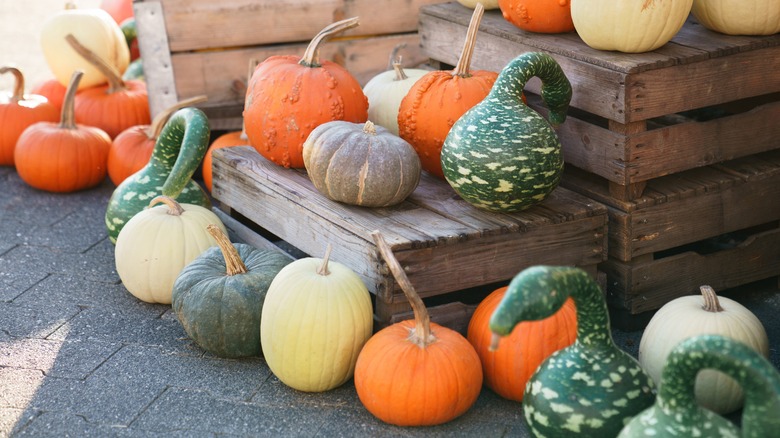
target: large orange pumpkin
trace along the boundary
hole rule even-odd
[[[357,26],[359,21],[356,17],[334,23],[322,30],[309,44],[302,58],[295,56],[271,56],[257,66],[248,84],[244,112],[244,126],[250,144],[264,157],[275,163],[286,167],[303,168],[302,147],[310,132],[322,123],[337,120],[342,120],[357,123],[367,121],[368,101],[356,79],[343,67],[333,62],[319,59],[319,47],[322,42],[335,34]]]
[[[469,70],[478,28],[485,8],[478,3],[472,16],[463,50],[456,66],[451,72],[441,70],[429,72],[415,82],[400,103],[398,118],[399,136],[411,144],[417,152],[424,170],[442,179],[444,178],[441,165],[441,149],[447,135],[454,124],[465,112],[484,99],[490,91],[498,75],[497,71]]]
[[[527,31],[539,33],[561,33],[570,32],[575,29],[571,14],[570,0],[499,0],[498,4],[504,18],[517,27]]]
[[[490,318],[506,293],[507,287],[503,287],[494,291],[480,303],[473,314],[468,327],[467,338],[479,355],[483,369],[485,385],[499,395],[510,400],[522,401],[526,383],[543,361],[553,353],[572,344],[577,338],[576,309],[571,298],[552,316],[543,320],[523,322],[517,325],[510,335],[500,339],[499,348],[495,351],[490,351],[492,336],[489,326]]]

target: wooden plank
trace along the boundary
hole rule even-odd
[[[176,91],[174,70],[171,60],[170,48],[160,1],[147,1],[145,2],[135,2],[133,5],[138,35],[139,50],[143,54],[144,72],[149,100],[150,110],[152,117],[178,102],[179,98]],[[186,97],[191,97],[200,94],[196,93]]]

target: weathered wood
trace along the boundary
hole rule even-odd
[[[178,102],[179,98],[176,92],[174,71],[171,61],[171,55],[160,1],[147,1],[133,3],[137,27],[139,50],[143,55],[143,66],[149,99],[150,111],[153,116]],[[198,95],[194,94],[188,97]]]

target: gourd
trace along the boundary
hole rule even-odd
[[[616,436],[628,420],[651,405],[654,399],[653,382],[635,359],[617,347],[613,342],[605,298],[598,285],[585,271],[574,267],[534,266],[524,270],[512,279],[506,294],[491,318],[489,327],[494,334],[494,347],[502,336],[507,336],[518,323],[548,317],[558,310],[569,297],[573,298],[577,311],[578,338],[572,345],[553,354],[542,363],[527,384],[523,400],[523,413],[531,431],[537,436],[556,437],[587,436]]]
[[[660,382],[664,365],[670,352],[678,343],[686,338],[702,334],[716,334],[730,337],[747,345],[763,356],[768,357],[769,351],[769,343],[767,334],[759,319],[748,309],[735,301],[724,297],[719,298],[711,287],[705,285],[700,288],[702,296],[683,296],[668,302],[655,313],[643,333],[639,347],[638,359],[640,363],[656,383]],[[711,371],[704,371],[697,376],[696,395],[698,403],[702,406],[717,413],[730,413],[740,408],[742,404],[742,390],[736,382],[722,373]]]
[[[498,7],[498,0],[457,0],[460,4],[471,9],[476,8],[477,4],[481,3],[486,10],[497,9]]]
[[[244,145],[248,145],[248,139],[244,131],[235,131],[226,133],[216,138],[209,147],[202,162],[202,176],[204,185],[209,192],[212,192],[213,169],[212,170],[213,159],[212,155],[213,151],[221,148]]]
[[[382,257],[409,301],[414,312],[414,320],[406,320],[386,327],[375,334],[366,344],[358,357],[354,381],[356,390],[361,402],[368,411],[384,422],[400,426],[429,426],[442,424],[460,416],[470,409],[480,394],[483,376],[479,357],[467,340],[458,332],[431,322],[427,309],[381,234],[374,230],[372,236]]]
[[[296,260],[284,267],[273,280],[267,292],[261,315],[260,335],[263,354],[268,365],[275,376],[285,384],[299,391],[312,392],[326,391],[342,385],[353,376],[358,354],[373,330],[373,313],[370,295],[361,278],[347,266],[330,260],[330,244],[323,258],[308,257]]]
[[[145,81],[145,75],[143,67],[143,61],[140,57],[130,63],[128,67],[122,75],[122,80],[127,81],[132,80]]]
[[[574,25],[579,36],[587,45],[595,49],[635,53],[652,51],[662,46],[672,39],[683,26],[691,10],[693,0],[653,0],[631,1],[599,0],[571,0],[571,12]]]
[[[76,71],[67,90],[61,114],[60,122],[37,122],[23,131],[16,144],[14,159],[18,176],[29,185],[38,189],[53,192],[71,192],[97,186],[105,180],[107,159],[111,141],[107,134],[98,128],[88,126],[78,125],[74,122],[74,96],[83,72]]]
[[[333,62],[319,59],[319,48],[321,43],[339,33],[358,25],[359,18],[355,17],[331,24],[318,33],[309,44],[302,58],[295,56],[270,56],[257,66],[248,84],[244,112],[244,125],[250,144],[265,158],[283,167],[303,168],[302,148],[304,142],[312,130],[323,123],[335,120],[354,122],[366,122],[368,115],[368,101],[356,79],[343,67]]]
[[[478,4],[472,15],[463,49],[458,62],[454,69],[450,71],[439,70],[430,72],[417,80],[402,100],[399,109],[398,119],[399,135],[413,146],[419,155],[423,170],[439,178],[443,178],[440,155],[443,143],[454,123],[468,110],[487,96],[498,74],[494,72],[483,70],[469,70],[479,25],[485,8]]]
[[[43,96],[35,94],[24,94],[25,81],[22,72],[15,67],[0,67],[0,74],[11,73],[14,77],[14,87],[11,94],[0,94],[0,166],[14,166],[14,151],[18,140],[23,131],[30,126],[38,122],[56,122],[59,117],[59,109],[53,105]]]
[[[562,33],[574,31],[570,0],[498,0],[498,4],[504,18],[513,25],[525,31],[540,33]]]
[[[553,353],[572,344],[576,338],[576,310],[572,299],[568,299],[554,315],[539,321],[528,321],[518,324],[509,336],[502,338],[496,350],[490,351],[492,336],[489,327],[489,319],[506,293],[507,286],[495,290],[479,303],[470,320],[467,331],[467,338],[476,351],[480,358],[483,371],[485,385],[502,397],[516,401],[522,401],[526,383],[544,359]]]
[[[541,202],[557,187],[563,173],[563,158],[560,142],[553,127],[564,122],[572,93],[571,85],[560,67],[550,55],[537,52],[527,52],[510,61],[502,71],[489,95],[465,114],[455,123],[443,144],[441,155],[441,165],[446,180],[463,199],[480,208],[503,212],[521,211]],[[542,81],[542,96],[549,110],[549,122],[522,101],[522,90],[528,80],[537,75]]]
[[[767,359],[748,346],[727,337],[716,335],[698,335],[680,342],[670,353],[666,361],[658,394],[654,405],[634,417],[619,434],[618,438],[648,437],[738,437],[765,438],[777,435],[780,425],[780,373]],[[734,423],[696,404],[695,389],[697,375],[705,370],[713,369],[727,374],[741,385],[745,393],[745,401],[741,416],[741,431]]]
[[[731,35],[770,35],[780,32],[780,2],[773,0],[693,0],[691,12],[701,25],[713,31]]]
[[[278,251],[261,249],[242,243],[232,244],[216,224],[208,224],[207,229],[219,246],[209,248],[183,268],[174,283],[172,293],[172,308],[187,333],[201,348],[217,356],[235,358],[261,355],[260,318],[265,296],[272,280],[292,259]]]
[[[161,194],[176,199],[180,202],[199,205],[210,208],[211,204],[209,197],[191,177],[197,169],[208,147],[210,132],[208,120],[203,112],[197,108],[189,107],[179,110],[170,117],[158,138],[148,163],[140,170],[123,181],[113,192],[108,203],[105,220],[111,242],[115,242],[119,233],[128,220],[147,206],[150,200]]]
[[[152,199],[147,208],[131,218],[119,234],[116,241],[115,262],[117,272],[127,291],[140,300],[150,303],[171,304],[173,285],[183,268],[209,248],[218,244],[205,228],[210,224],[215,224],[226,234],[226,229],[217,216],[210,210],[198,205],[188,204],[181,204],[166,196],[159,196]]]
[[[414,149],[404,140],[380,126],[376,126],[369,120],[365,124],[340,121],[333,121],[321,125],[314,129],[303,146],[303,158],[309,177],[317,190],[331,200],[366,207],[384,207],[398,204],[414,191],[419,182],[421,172],[420,161]]]

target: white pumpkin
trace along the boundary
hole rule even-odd
[[[305,258],[296,260],[283,268],[274,278],[267,292],[261,315],[261,343],[263,355],[271,371],[285,384],[297,390],[308,392],[323,392],[337,387],[348,381],[353,375],[357,358],[363,346],[372,334],[373,326],[373,311],[369,292],[359,276],[353,271],[342,264],[329,260],[330,246],[324,258]]]
[[[218,217],[209,209],[193,204],[179,204],[170,198],[161,196],[152,200],[149,207],[133,216],[123,227],[116,240],[115,255],[116,270],[123,284],[130,293],[142,301],[152,303],[171,304],[173,285],[183,268],[206,250],[217,243],[207,230],[208,224],[216,224],[224,233],[228,232]],[[161,202],[166,205],[155,205]]]
[[[457,0],[460,4],[471,9],[475,9],[478,3],[482,3],[485,10],[495,9],[499,9],[498,0]]]
[[[693,0],[571,0],[571,13],[574,26],[581,39],[589,46],[595,49],[635,53],[651,51],[661,47],[673,38],[682,27],[690,12]]]
[[[393,69],[380,73],[369,80],[364,87],[363,91],[369,101],[368,119],[385,128],[395,135],[399,136],[399,131],[397,118],[401,101],[415,82],[430,71],[421,69],[404,69],[399,61],[393,61]]]
[[[716,334],[728,337],[746,344],[767,358],[769,351],[767,334],[762,324],[754,314],[736,301],[723,297],[718,297],[710,286],[701,286],[702,296],[686,296],[675,299],[667,303],[658,310],[646,327],[640,342],[638,357],[639,362],[656,383],[660,383],[662,370],[668,355],[677,344],[685,339],[701,334]],[[715,412],[724,414],[735,411],[741,407],[743,400],[742,390],[737,382],[723,373],[712,370],[705,370],[698,375],[695,388],[696,397],[699,404]]]
[[[692,13],[703,26],[711,30],[730,35],[770,35],[780,32],[780,1],[776,0],[693,0]]]

